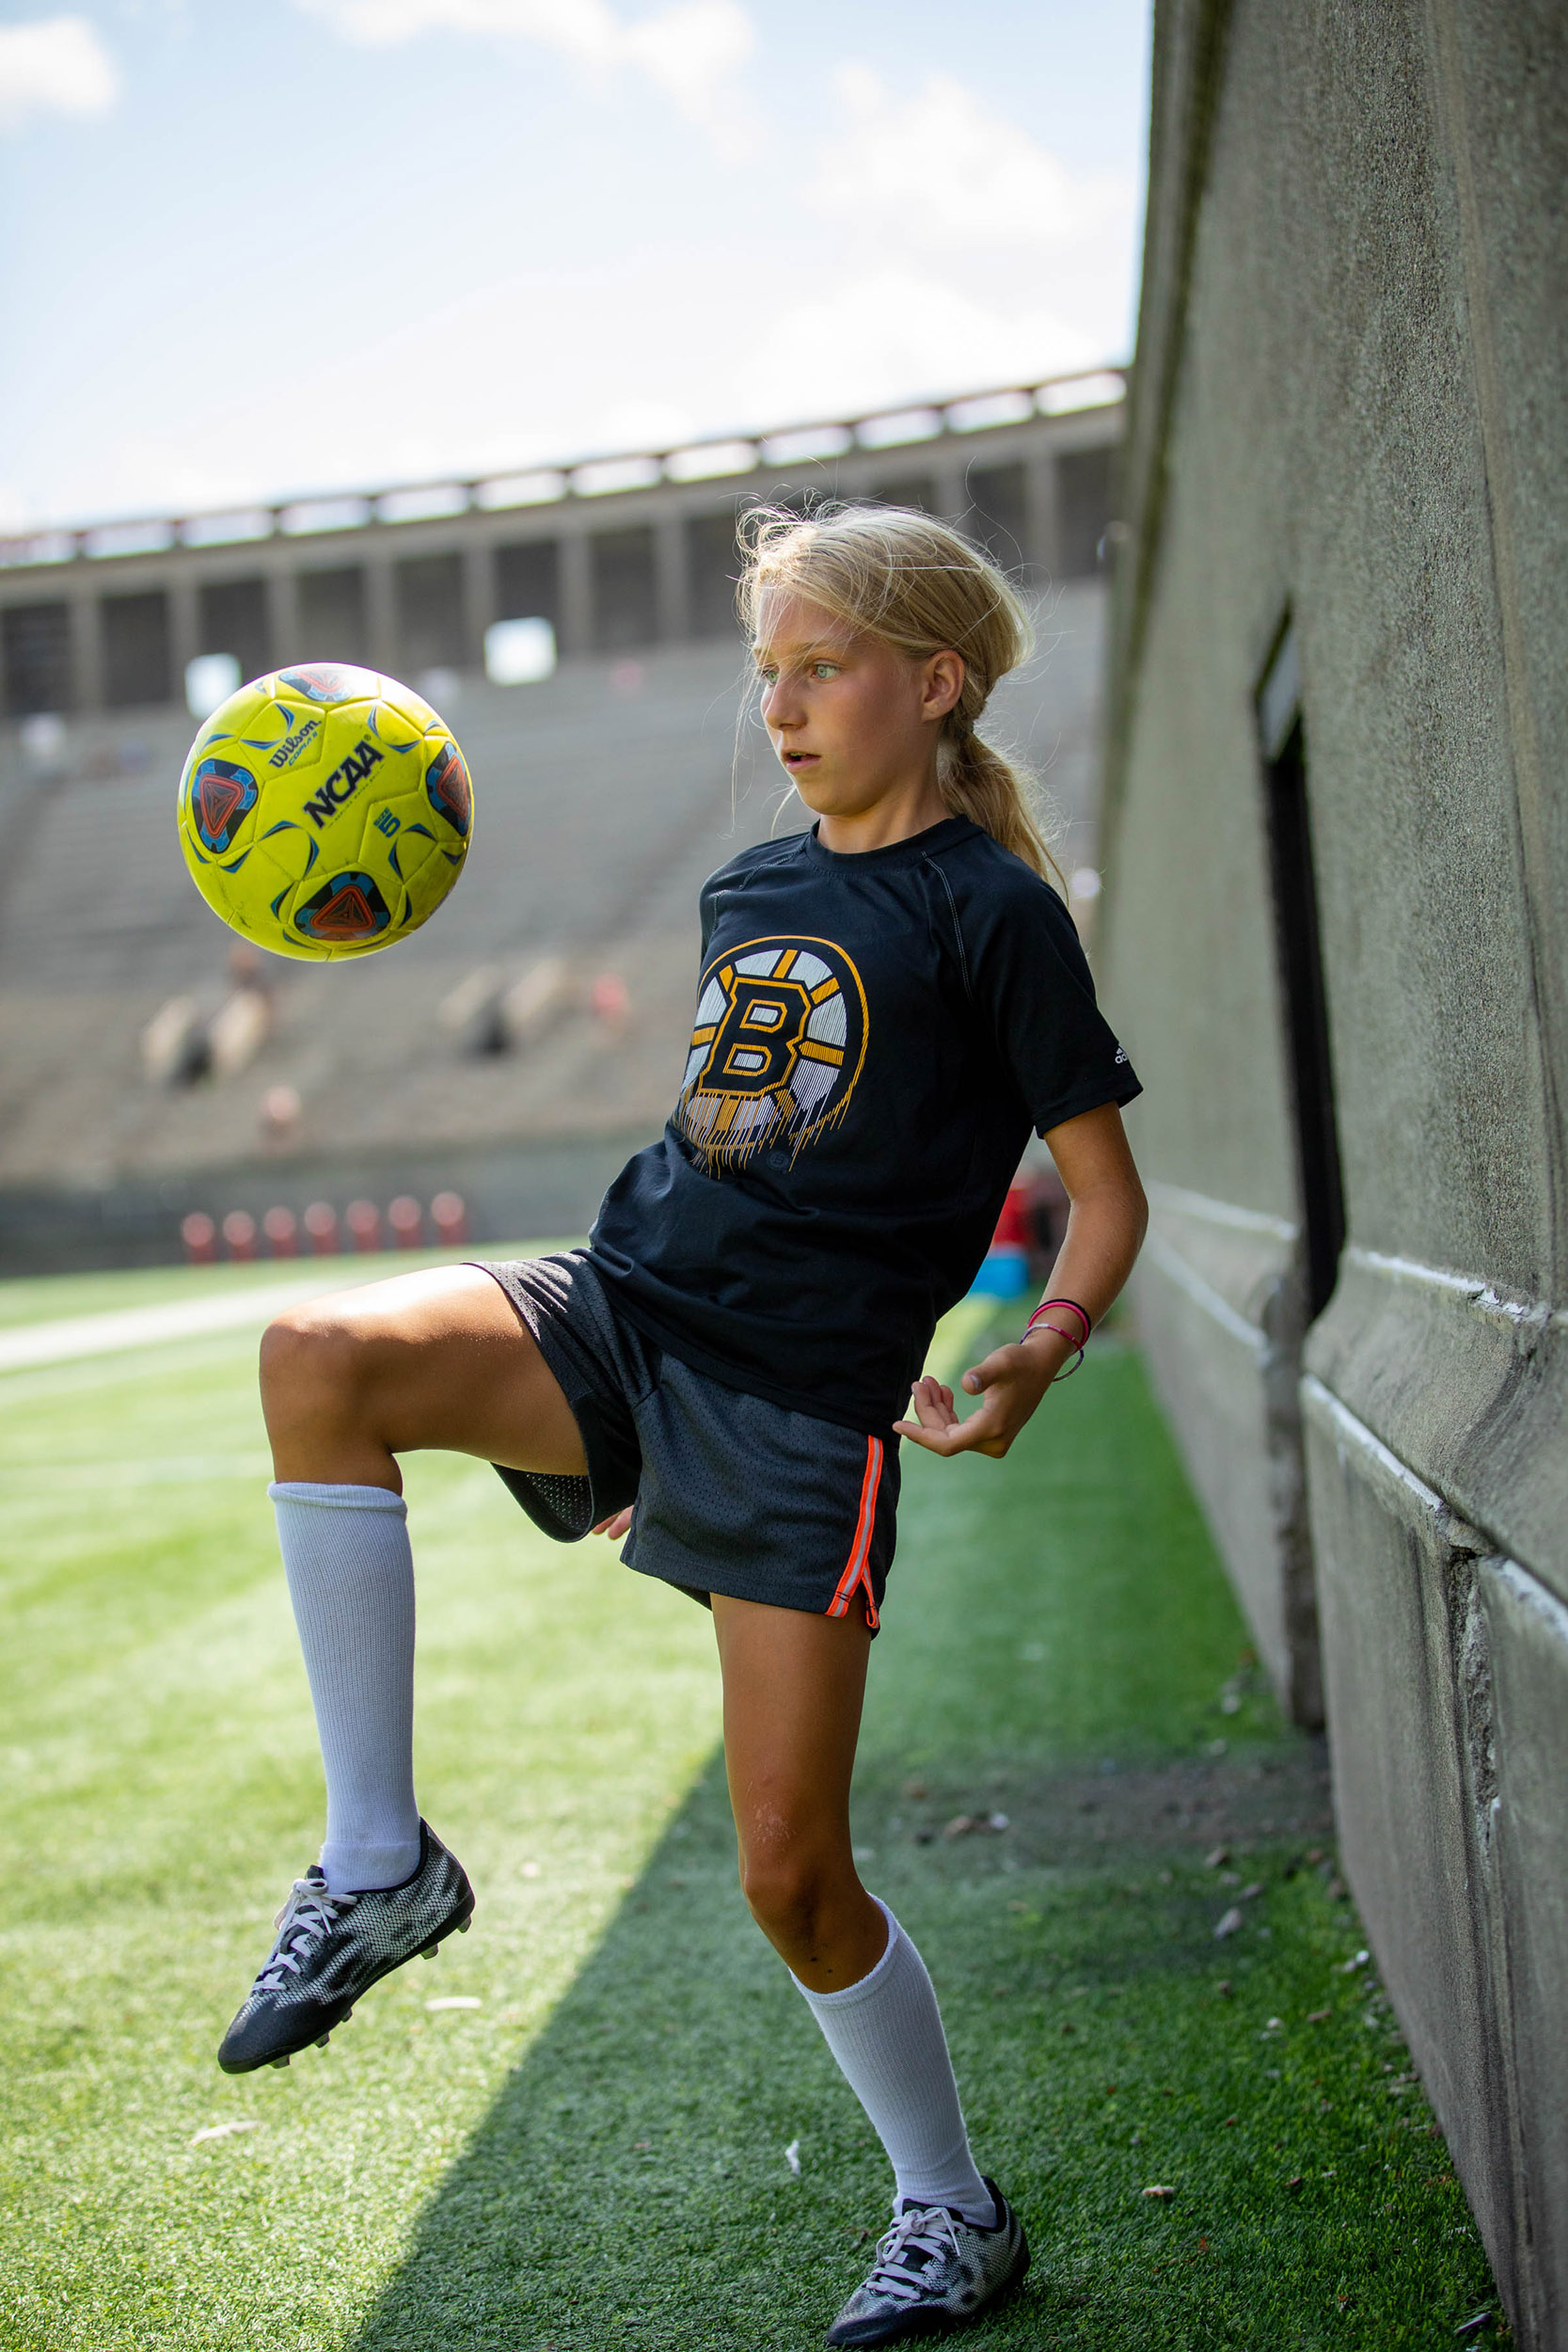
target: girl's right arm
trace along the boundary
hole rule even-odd
[[[1125,1284],[1142,1243],[1148,1211],[1117,1104],[1107,1104],[1061,1123],[1045,1137],[1071,1201],[1067,1231],[1045,1296],[1073,1300],[1097,1327]],[[966,1419],[958,1416],[952,1391],[927,1375],[914,1385],[915,1420],[894,1424],[897,1433],[942,1455],[974,1450],[996,1458],[1005,1454],[1077,1345],[1076,1319],[1061,1309],[1019,1342],[998,1348],[962,1376],[962,1390],[984,1400]]]

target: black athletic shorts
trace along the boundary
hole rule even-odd
[[[499,1283],[533,1337],[575,1413],[587,1461],[587,1476],[549,1475],[498,1467],[498,1473],[533,1521],[557,1541],[576,1541],[628,1503],[634,1515],[621,1559],[631,1567],[678,1586],[706,1605],[712,1593],[840,1617],[857,1607],[875,1632],[895,1543],[898,1473],[897,1438],[858,1433],[722,1385],[673,1359],[619,1314],[582,1250],[567,1250],[523,1262],[475,1262]]]

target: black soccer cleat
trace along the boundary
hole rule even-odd
[[[981,2228],[949,2208],[906,2205],[878,2245],[873,2269],[844,2307],[825,2339],[830,2347],[878,2346],[964,2327],[993,2308],[1023,2280],[1031,2257],[1020,2219],[992,2181],[984,2183],[994,2198],[997,2218],[992,2228]]]
[[[420,1865],[407,1880],[392,1888],[333,1896],[318,1864],[296,1882],[276,1924],[278,1931],[272,1951],[223,2040],[217,2060],[226,2073],[242,2074],[268,2064],[280,2066],[310,2045],[323,2046],[370,1986],[418,1954],[432,1957],[447,1934],[467,1930],[474,1910],[474,1895],[462,1867],[421,1820]]]

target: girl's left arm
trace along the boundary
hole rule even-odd
[[[1116,1104],[1106,1104],[1055,1126],[1045,1137],[1071,1202],[1066,1234],[1045,1295],[1077,1301],[1096,1327],[1119,1294],[1134,1263],[1148,1223],[1148,1206]],[[916,1420],[895,1422],[895,1432],[930,1451],[946,1455],[970,1451],[1003,1457],[1073,1351],[1079,1335],[1074,1316],[1065,1311],[1052,1316],[1069,1339],[1038,1323],[1023,1341],[1000,1347],[961,1376],[962,1391],[983,1401],[966,1419],[957,1415],[952,1390],[927,1375],[916,1383],[912,1393]]]

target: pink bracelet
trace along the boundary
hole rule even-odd
[[[1038,1327],[1050,1330],[1066,1341],[1069,1346],[1076,1349],[1075,1359],[1069,1367],[1054,1375],[1053,1383],[1071,1376],[1082,1364],[1085,1354],[1084,1346],[1072,1339],[1071,1335],[1054,1323],[1043,1323]],[[1032,1317],[1020,1340],[1022,1344],[1039,1322],[1039,1311]]]
[[[1083,1337],[1082,1343],[1085,1345],[1093,1328],[1091,1320],[1085,1310],[1077,1302],[1064,1296],[1048,1298],[1042,1301],[1030,1319],[1031,1324],[1053,1308],[1065,1307],[1079,1317],[1083,1326]]]

